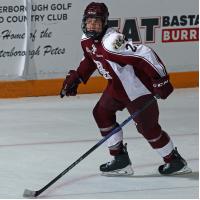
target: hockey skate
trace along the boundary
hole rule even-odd
[[[101,173],[102,171],[102,175],[107,176],[129,176],[134,174],[134,172],[132,168],[131,163],[127,150],[126,145],[123,148],[123,152],[118,155],[116,155],[112,161],[101,165],[100,168]]]
[[[177,149],[176,147],[173,151],[174,157],[175,157],[170,163],[166,163],[163,165],[159,166],[158,170],[160,174],[165,175],[174,175],[190,173],[193,171],[187,166],[187,163],[180,155],[177,150]]]

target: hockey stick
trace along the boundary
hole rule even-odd
[[[109,138],[114,134],[117,132],[130,121],[140,114],[142,112],[155,101],[157,100],[155,99],[160,97],[158,96],[156,96],[156,97],[147,102],[141,109],[137,111],[132,114],[117,127],[111,131],[108,135],[103,138],[96,144],[80,157],[68,167],[56,177],[46,185],[42,188],[40,190],[34,191],[27,189],[24,190],[24,192],[23,197],[27,197],[31,198],[36,197],[38,196],[53,184],[59,179],[63,176],[70,170],[74,167],[81,161],[85,158],[92,152],[102,144]]]

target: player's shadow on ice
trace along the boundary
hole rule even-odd
[[[106,178],[110,178],[108,177],[115,178],[130,178],[134,179],[141,178],[164,178],[162,177],[168,178],[172,178],[170,179],[177,178],[183,178],[193,180],[199,180],[199,173],[200,172],[196,171],[191,173],[179,175],[166,175],[164,176],[157,173],[146,175],[137,175],[137,174],[130,176],[103,176]],[[84,179],[92,178],[97,177],[102,175],[98,174],[90,174],[90,175],[79,177],[81,178],[76,178],[70,181],[68,181],[58,185],[57,186],[50,189],[48,189],[48,195],[46,194],[40,196],[40,198],[41,198],[45,199],[50,197],[66,196],[64,195],[60,195],[52,196],[51,193],[52,193],[58,189],[64,187],[66,187],[68,185],[73,184]]]
[[[199,180],[199,173],[197,170],[196,172],[188,173],[189,174],[171,175],[161,175],[157,173],[153,174],[145,175],[137,175],[137,174],[130,176],[121,176],[124,178],[134,178],[132,179],[137,178],[153,178],[157,177],[160,178],[164,177],[169,178],[184,178],[194,180]]]

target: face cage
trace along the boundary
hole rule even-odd
[[[86,19],[89,17],[84,17],[82,21],[81,27],[83,32],[87,37],[92,37],[90,38],[96,39],[100,38],[105,32],[107,28],[107,22],[105,22],[105,20],[101,18],[102,20],[102,30],[101,32],[91,31],[87,31],[86,24]]]

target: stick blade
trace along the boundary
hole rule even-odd
[[[23,197],[30,198],[36,197],[36,191],[32,191],[27,189],[25,189],[23,195]]]

